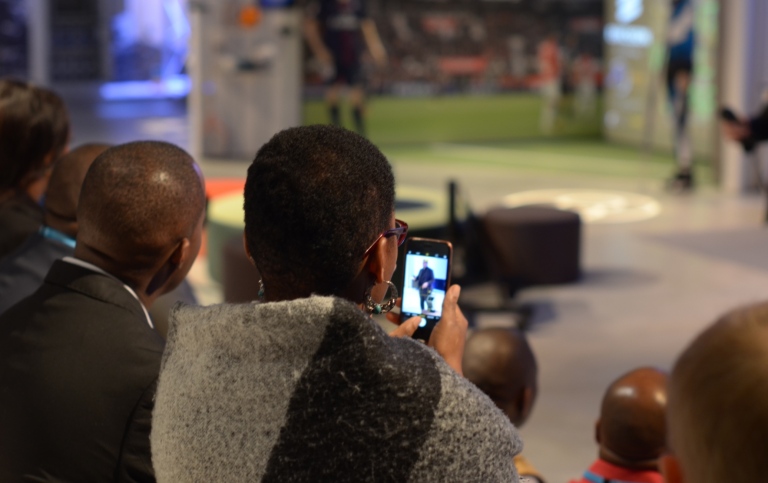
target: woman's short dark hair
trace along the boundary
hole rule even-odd
[[[69,140],[70,130],[69,118],[63,100],[53,91],[16,80],[0,79],[0,192],[15,188],[25,188],[26,184],[34,180],[46,169],[45,160],[50,154],[55,160],[62,154]]]
[[[245,231],[249,250],[264,278],[265,285],[296,296],[307,296],[311,294],[340,295],[355,277],[366,250],[387,227],[394,210],[394,177],[389,163],[380,150],[363,137],[339,127],[317,125],[287,129],[277,134],[259,150],[249,169],[245,190]]]

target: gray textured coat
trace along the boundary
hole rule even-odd
[[[288,302],[177,308],[173,315],[157,393],[151,440],[154,464],[158,482],[233,482],[246,481],[305,482],[328,481],[501,482],[518,481],[512,458],[523,446],[509,421],[480,390],[454,372],[433,350],[414,340],[391,338],[352,303],[333,297],[313,297]]]

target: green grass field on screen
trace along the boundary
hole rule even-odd
[[[536,94],[504,94],[483,96],[446,96],[427,98],[411,98],[377,97],[369,100],[367,118],[368,137],[377,144],[387,144],[437,142],[478,142],[570,136],[599,137],[601,131],[600,116],[596,114],[587,118],[578,118],[572,113],[571,98],[563,97],[554,131],[550,135],[540,132],[541,101]],[[328,114],[323,101],[306,101],[304,109],[304,124],[328,123]],[[352,128],[351,114],[348,109],[342,109],[342,115],[345,126]]]

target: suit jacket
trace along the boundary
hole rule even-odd
[[[43,222],[43,210],[37,203],[24,193],[17,193],[16,195],[0,204],[0,258],[4,257],[11,253],[24,243],[28,237],[38,231]]]
[[[4,258],[0,259],[0,314],[22,299],[32,294],[43,282],[47,273],[56,260],[73,255],[74,249],[59,241],[54,239],[47,238],[38,232],[28,238],[26,242],[13,253]],[[162,338],[166,338],[168,325],[168,317],[171,309],[177,302],[181,301],[187,304],[198,304],[190,283],[185,279],[179,286],[172,291],[158,298],[149,310],[155,328]]]
[[[45,276],[55,261],[64,257],[73,255],[74,249],[59,241],[47,238],[38,232],[27,239],[25,243],[14,252],[4,258],[0,259],[0,315],[10,307],[31,294],[43,283]]]
[[[419,289],[421,290],[422,284],[427,283],[429,284],[428,289],[431,290],[433,286],[434,282],[434,274],[432,269],[428,267],[423,267],[419,272],[416,278],[416,281]]]
[[[154,480],[149,444],[153,400],[163,347],[162,339],[148,325],[141,305],[119,281],[79,266],[58,260],[51,268],[42,287],[0,316],[0,466],[0,481],[137,482]]]

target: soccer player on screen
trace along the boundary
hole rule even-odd
[[[360,135],[365,135],[364,109],[365,93],[364,89],[365,83],[362,66],[363,47],[367,47],[376,65],[383,66],[386,62],[386,52],[380,39],[374,22],[369,18],[364,0],[318,0],[311,5],[305,24],[305,35],[309,46],[313,54],[323,65],[328,83],[326,97],[331,123],[335,125],[341,125],[339,103],[342,86],[348,86],[348,99],[351,105],[356,130]]]

